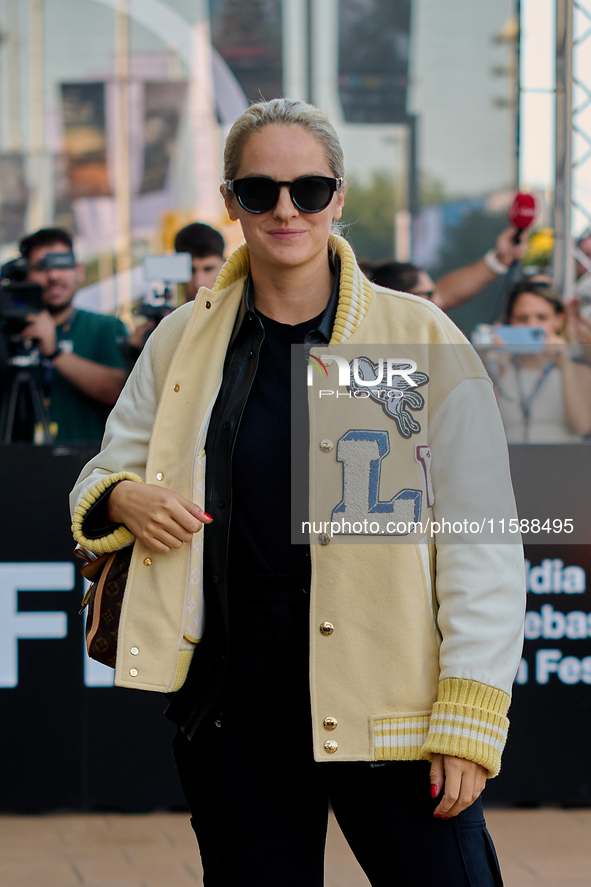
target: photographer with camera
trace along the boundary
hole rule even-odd
[[[49,413],[52,421],[57,426],[56,441],[74,443],[101,440],[107,416],[122,390],[126,377],[125,362],[120,348],[128,333],[122,321],[112,316],[100,315],[73,307],[72,302],[83,279],[83,266],[75,261],[72,239],[68,232],[59,228],[44,228],[23,238],[19,245],[21,256],[27,261],[26,280],[42,287],[44,310],[27,316],[27,325],[21,332],[22,339],[31,339],[36,343],[44,362],[51,373]]]
[[[188,225],[178,231],[175,237],[174,245],[176,254],[188,253],[191,258],[191,277],[183,279],[185,297],[184,301],[193,302],[200,287],[212,288],[225,261],[224,257],[225,243],[221,233],[207,224],[196,222]],[[162,318],[172,311],[172,307],[159,313],[146,311],[144,304],[143,309],[136,309],[135,313],[143,314],[146,320],[131,333],[126,344],[125,353],[130,369],[135,364],[147,340]]]

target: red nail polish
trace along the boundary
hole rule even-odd
[[[434,817],[437,818],[441,818],[441,815],[440,814],[436,814],[435,812]]]
[[[203,516],[208,519],[213,521],[213,518],[208,513],[204,512],[203,511]]]
[[[438,788],[436,784],[431,784],[431,796],[433,799],[437,797],[438,793]]]
[[[441,818],[444,820],[447,820],[451,817],[447,816],[442,816]]]

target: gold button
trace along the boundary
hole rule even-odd
[[[158,472],[156,475],[156,478],[158,481],[162,481],[164,476],[162,472]]]
[[[180,386],[179,384],[175,384],[173,390],[175,391],[173,392],[178,392],[180,390]]]
[[[323,533],[319,534],[318,539],[319,543],[324,546],[329,544],[330,542],[330,537],[327,533]]]
[[[319,445],[322,452],[327,453],[333,449],[334,445],[332,441],[328,439],[323,439]]]
[[[334,754],[338,749],[338,743],[334,740],[328,740],[324,743],[324,747],[327,753]]]
[[[334,730],[337,726],[338,723],[336,718],[332,717],[326,717],[323,722],[323,726],[328,730]]]
[[[134,668],[132,668],[129,673],[130,673],[131,676],[134,677],[138,675],[138,670]]]
[[[205,306],[206,309],[210,309],[211,307],[211,303],[210,301],[206,301]]]
[[[320,626],[320,630],[321,634],[325,635],[329,635],[333,633],[334,627],[332,623],[328,622],[323,622]]]
[[[130,653],[135,656],[136,655],[138,655],[139,651],[139,649],[135,646],[130,649]]]
[[[150,557],[146,557],[143,562],[145,566],[149,566],[152,564],[152,560]]]

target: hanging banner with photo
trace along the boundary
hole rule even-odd
[[[411,0],[397,0],[396,4],[388,0],[342,0],[339,4],[339,56],[338,83],[343,115],[346,121],[357,123],[403,123],[407,121],[406,99],[409,74]]]
[[[23,237],[28,198],[28,191],[25,180],[23,154],[0,154],[0,180],[2,184],[0,191],[0,244],[13,243]]]
[[[139,193],[144,194],[163,190],[166,186],[171,160],[174,154],[176,135],[185,104],[187,92],[187,82],[175,81],[173,82],[146,82],[144,89],[144,138],[143,177]]]
[[[108,174],[106,152],[105,95],[105,83],[61,83],[63,121],[64,127],[64,147],[67,160],[67,169],[71,199],[112,195]]]

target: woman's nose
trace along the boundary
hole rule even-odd
[[[293,203],[288,186],[283,184],[280,189],[279,198],[274,209],[274,214],[279,217],[284,217],[291,218],[298,214],[298,210]]]

